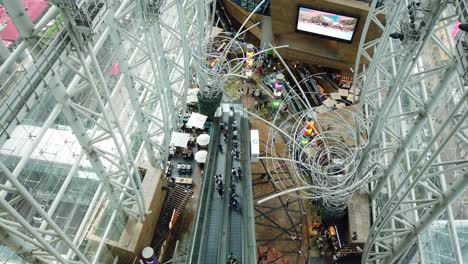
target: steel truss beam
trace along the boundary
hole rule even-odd
[[[257,242],[264,246],[281,245],[277,243],[291,242],[297,246],[297,251],[291,252],[279,249],[283,255],[296,256],[296,262],[299,261],[302,254],[301,249],[304,243],[308,243],[308,239],[302,237],[303,233],[303,225],[308,225],[306,218],[306,213],[303,202],[300,198],[289,198],[285,201],[284,196],[275,197],[274,200],[278,201],[280,205],[273,207],[258,203],[259,200],[266,196],[269,197],[273,194],[279,192],[274,182],[272,175],[273,172],[268,168],[264,161],[261,158],[260,163],[262,166],[262,173],[255,173],[255,175],[264,174],[268,175],[265,183],[269,183],[274,191],[271,193],[263,193],[254,197],[254,208],[257,214],[255,217],[255,225],[264,226],[277,231],[264,238],[257,238]],[[287,220],[287,227],[275,221],[274,214],[279,212],[278,211],[284,212]],[[252,184],[255,185],[260,180],[265,180],[257,176],[257,178],[252,180]],[[299,210],[292,210],[293,206],[297,206]],[[308,257],[308,254],[304,255]]]
[[[37,43],[38,38],[33,35],[34,31],[34,26],[32,22],[30,16],[26,15],[26,11],[22,1],[18,0],[7,1],[3,2],[8,13],[10,17],[13,21],[20,35],[25,41],[28,46],[28,48],[33,56],[36,52],[34,49]]]
[[[142,25],[146,33],[143,38],[137,37],[135,33],[128,31],[125,24],[120,22],[116,19],[109,19],[105,21],[111,29],[111,39],[117,53],[124,48],[125,43],[129,43],[135,47],[133,56],[129,59],[120,54],[118,58],[125,81],[125,85],[131,98],[132,105],[137,113],[137,121],[140,125],[140,132],[145,143],[149,159],[163,161],[167,154],[170,137],[172,129],[176,127],[177,114],[185,107],[187,90],[191,87],[190,52],[189,43],[197,39],[192,27],[195,18],[192,1],[175,1],[166,1],[158,10],[147,10],[145,6],[146,2],[137,3],[131,19]],[[160,158],[152,158],[154,152],[153,148],[158,148]],[[136,100],[137,93],[145,95],[142,102]],[[143,80],[140,75],[143,70],[149,77]],[[141,85],[140,91],[136,91],[135,84]],[[151,122],[148,127],[147,122]]]
[[[129,168],[122,168],[114,155],[110,157],[107,155],[113,155],[99,148],[95,140],[94,144],[89,136],[75,105],[71,101],[70,97],[66,91],[62,82],[53,76],[46,81],[47,84],[52,91],[56,99],[62,106],[62,112],[65,116],[71,128],[74,132],[79,142],[87,156],[96,174],[103,184],[105,190],[111,201],[112,208],[122,210],[128,214],[138,217],[143,217],[146,213],[143,211],[135,212],[134,209],[118,202],[118,194],[125,191],[129,196],[129,197],[136,201],[137,197],[142,194],[138,190],[129,188],[129,190],[125,190],[125,188],[121,188],[118,184],[122,179],[123,175],[127,175]],[[114,170],[108,173],[103,161],[103,159],[113,164]],[[129,194],[129,191],[133,192],[136,196]],[[112,178],[113,174],[117,176],[117,178]],[[109,131],[113,131],[112,127]]]
[[[457,184],[467,177],[462,171],[464,164],[452,163],[450,159],[458,160],[455,154],[443,159],[439,154],[447,151],[447,144],[454,140],[461,127],[466,126],[467,106],[468,93],[461,87],[455,66],[457,58],[453,56],[453,44],[448,29],[452,20],[445,18],[453,16],[449,1],[418,1],[421,7],[413,13],[417,25],[424,20],[424,25],[419,31],[417,37],[409,35],[405,28],[408,23],[410,14],[408,10],[414,1],[373,1],[360,43],[358,56],[355,67],[354,89],[361,89],[360,105],[367,116],[371,128],[368,147],[364,151],[361,164],[358,169],[360,174],[373,174],[374,181],[370,183],[373,211],[373,224],[361,263],[393,263],[401,257],[410,258],[415,252],[412,247],[424,230],[443,213],[446,212],[456,263],[463,263],[456,233],[453,223],[454,218],[450,204],[468,187],[464,184]],[[366,32],[371,26],[379,28],[382,33],[378,39],[366,40]],[[391,38],[391,33],[404,33],[404,41]],[[435,49],[438,53],[437,64],[433,63],[431,54]],[[423,245],[417,242],[416,247],[421,252]],[[443,34],[448,40],[444,42],[440,40]],[[439,120],[439,124],[434,123],[435,118]]]
[[[85,256],[81,252],[73,243],[70,239],[60,228],[28,191],[13,175],[9,169],[0,161],[0,169],[6,177],[9,182],[16,188],[18,192],[44,220],[48,223],[56,237],[58,238],[74,252],[83,263],[89,263]],[[41,245],[46,249],[49,254],[53,256],[59,261],[63,263],[68,263],[65,259],[57,250],[57,249],[50,244],[50,238],[45,237],[29,224],[27,220],[22,217],[10,203],[3,198],[0,197],[0,206],[24,228]]]
[[[91,263],[77,250],[96,215],[97,208],[108,203],[113,208],[112,219],[120,212],[142,219],[146,212],[141,190],[141,184],[136,161],[138,157],[133,157],[128,137],[135,129],[139,130],[145,144],[148,160],[154,164],[167,158],[168,142],[179,111],[185,106],[187,89],[191,86],[191,56],[190,47],[204,37],[199,35],[200,31],[196,31],[196,8],[200,3],[206,7],[209,1],[167,1],[162,11],[160,23],[157,27],[152,26],[153,32],[141,32],[142,21],[138,19],[132,30],[117,22],[129,15],[134,18],[141,18],[135,4],[128,0],[124,0],[112,19],[105,24],[96,26],[101,34],[88,38],[82,38],[81,32],[71,22],[74,14],[66,9],[60,10],[66,24],[67,36],[72,37],[72,44],[57,62],[46,61],[54,65],[50,72],[44,76],[44,81],[52,91],[59,104],[55,107],[12,175],[15,180],[21,173],[46,132],[60,113],[64,115],[83,149],[79,157],[67,176],[51,206],[46,209],[43,223],[39,228],[28,226],[25,217],[10,211],[10,217],[18,220],[22,225],[2,222],[1,234],[14,238],[7,245],[27,260],[35,260],[50,263],[57,260],[62,263]],[[71,181],[75,176],[85,154],[101,182],[92,200],[73,241],[55,230],[57,226],[52,218]],[[105,42],[109,36],[121,68],[121,77],[114,88],[110,87],[95,54],[109,47]],[[120,115],[114,104],[122,85],[124,84],[133,109],[127,117]],[[1,65],[1,72],[5,72],[26,48],[33,49],[24,42],[6,59],[5,65]],[[38,33],[59,10],[55,5],[31,32],[32,36]],[[113,222],[109,221],[92,262],[98,262]],[[60,77],[60,71],[63,66],[74,77],[67,89]],[[93,106],[81,101],[78,94],[89,91],[97,102],[97,106]],[[1,189],[1,197],[5,197],[8,192],[15,193],[21,192],[9,180]],[[56,248],[58,242],[68,244],[68,254],[58,256]],[[22,195],[17,195],[6,203],[2,203],[6,208],[25,199]],[[147,75],[139,73],[143,67],[152,67],[152,73]],[[31,230],[27,235],[20,236],[19,228]],[[93,127],[91,131],[85,128],[84,122],[92,123]],[[111,143],[113,151],[102,145]],[[96,39],[94,48],[88,41]],[[80,261],[70,261],[76,255]],[[27,241],[20,248],[21,240]],[[163,104],[166,113],[161,114]],[[7,216],[6,212],[2,212],[2,217]],[[160,137],[165,144],[161,146]],[[16,4],[22,1],[15,0]],[[167,125],[166,119],[171,125]]]

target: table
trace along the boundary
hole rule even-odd
[[[193,150],[190,148],[184,148],[182,154],[183,158],[190,159],[192,159],[194,157]]]
[[[181,174],[191,174],[192,172],[192,166],[189,164],[179,163],[177,166],[178,173]]]
[[[186,184],[191,185],[193,184],[193,180],[192,178],[176,177],[175,180],[176,183],[182,184]]]

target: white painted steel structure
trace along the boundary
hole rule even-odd
[[[415,263],[419,260],[423,263],[467,263],[467,243],[468,233],[455,225],[456,221],[467,219],[466,202],[468,183],[467,165],[468,92],[465,81],[461,78],[466,70],[459,66],[462,59],[456,51],[456,45],[459,37],[452,36],[455,24],[459,18],[453,1],[438,1],[430,0],[412,1],[396,0],[392,1],[373,1],[365,25],[364,33],[371,28],[382,34],[378,39],[366,39],[366,32],[362,36],[355,68],[355,87],[361,89],[361,106],[370,126],[369,143],[363,152],[362,160],[357,173],[371,179],[369,186],[372,200],[372,223],[371,232],[364,250],[362,263]],[[442,228],[432,225],[436,219],[447,224]],[[434,229],[444,238],[433,237]],[[458,32],[463,38],[464,32]]]
[[[143,221],[148,211],[143,195],[139,165],[145,163],[159,168],[167,159],[169,141],[173,130],[178,127],[176,118],[185,106],[187,91],[192,85],[193,76],[192,65],[194,57],[191,48],[204,40],[211,19],[209,9],[210,1],[200,0],[135,1],[123,0],[52,0],[46,14],[34,24],[27,15],[22,0],[3,2],[22,38],[9,49],[1,45],[0,87],[0,259],[13,262],[23,260],[30,263],[112,263],[114,259],[105,245],[106,240],[118,240],[125,231],[125,225],[130,217]],[[96,241],[90,240],[92,234]]]
[[[109,263],[114,261],[105,246],[106,239],[119,240],[130,217],[143,220],[147,213],[138,167],[144,161],[158,167],[165,163],[171,131],[177,127],[176,116],[184,108],[187,91],[191,87],[195,68],[200,74],[206,71],[208,25],[214,21],[208,0],[172,0],[162,1],[140,0],[56,0],[36,24],[25,16],[25,8],[21,0],[3,1],[24,41],[19,40],[11,50],[0,44],[0,238],[0,258],[4,260],[46,263]],[[360,105],[369,129],[369,138],[355,173],[370,180],[369,188],[372,198],[372,230],[364,251],[363,263],[409,263],[418,259],[423,263],[462,263],[467,262],[468,230],[459,227],[468,217],[466,209],[468,129],[467,114],[468,90],[463,79],[466,70],[460,66],[460,53],[456,53],[457,41],[451,37],[452,27],[459,17],[458,11],[449,0],[423,0],[418,2],[401,0],[372,1],[355,67],[355,87],[362,90]],[[376,28],[382,35],[376,39],[365,39],[368,28]],[[206,85],[208,97],[221,91]],[[90,233],[100,239],[94,242],[86,239]],[[433,234],[444,234],[448,239],[434,239]]]

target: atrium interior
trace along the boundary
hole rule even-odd
[[[366,263],[373,264],[468,264],[468,4],[467,0],[45,0],[0,0],[0,263],[135,264],[139,263],[208,264]]]

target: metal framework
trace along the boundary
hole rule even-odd
[[[363,254],[362,263],[408,263],[419,260],[423,263],[430,263],[435,259],[444,259],[444,262],[462,263],[468,256],[463,255],[467,233],[456,225],[456,221],[466,221],[464,214],[465,191],[468,187],[466,170],[467,162],[467,104],[468,92],[461,76],[466,76],[465,52],[466,43],[458,45],[464,38],[464,32],[453,35],[460,10],[450,1],[398,1],[373,1],[366,21],[355,67],[355,83],[351,90],[354,95],[360,94],[359,109],[354,114],[354,118],[336,117],[333,122],[343,127],[334,130],[331,125],[317,117],[321,109],[311,106],[309,96],[278,54],[298,90],[289,89],[279,107],[278,113],[272,113],[272,123],[250,112],[250,114],[271,126],[267,145],[272,146],[263,159],[269,160],[268,168],[288,167],[296,177],[285,181],[277,174],[278,184],[283,191],[260,200],[260,204],[284,194],[292,196],[298,192],[301,198],[322,199],[326,209],[338,213],[343,211],[352,192],[367,186],[372,199],[372,228]],[[425,231],[430,230],[436,220],[446,222],[450,244],[443,247],[433,247],[438,241],[431,241]],[[299,136],[305,125],[312,122],[317,126],[316,136],[310,140]],[[280,137],[289,144],[285,147],[276,147],[275,140]],[[329,170],[337,167],[335,160],[342,158],[340,174]],[[367,36],[369,30],[377,32],[378,38]],[[340,131],[353,140],[341,139]],[[285,111],[288,118],[280,118]],[[289,154],[283,159],[280,153]],[[441,232],[438,224],[433,227]],[[456,51],[459,46],[463,46],[461,51]],[[288,112],[285,105],[294,111]]]
[[[373,1],[366,22],[355,67],[354,89],[361,89],[361,108],[367,118],[369,126],[369,142],[363,153],[357,173],[370,179],[369,189],[372,200],[372,229],[364,250],[362,263],[409,263],[413,260],[419,260],[423,263],[432,263],[443,259],[443,263],[465,263],[468,257],[460,245],[467,237],[467,233],[456,227],[455,222],[467,220],[463,215],[465,192],[468,186],[466,168],[468,164],[466,151],[468,141],[466,140],[468,91],[462,78],[465,70],[460,63],[463,58],[456,52],[456,43],[465,33],[460,31],[456,37],[452,33],[459,17],[453,1],[398,1]],[[430,240],[429,234],[433,228],[441,229],[433,224],[436,220],[447,223],[443,232],[450,237],[448,245],[433,247],[441,241]],[[375,39],[365,38],[369,29],[378,31],[381,36]]]
[[[269,252],[274,250],[282,253],[274,260],[279,260],[285,258],[293,262],[298,263],[302,260],[309,259],[309,251],[304,249],[309,247],[309,242],[308,238],[304,236],[304,229],[307,233],[309,229],[307,218],[308,216],[304,201],[299,197],[291,197],[279,196],[270,203],[266,203],[258,204],[257,202],[261,199],[279,191],[277,186],[279,182],[288,180],[287,178],[279,179],[273,174],[279,174],[283,177],[294,177],[288,171],[288,167],[273,168],[268,166],[264,160],[260,160],[261,167],[255,171],[252,183],[256,195],[254,198],[255,217],[257,229],[268,229],[272,232],[258,232],[257,239],[257,257],[258,261],[268,256]],[[277,219],[287,219],[286,223],[277,221]],[[267,142],[261,142],[266,146]]]
[[[143,195],[139,165],[145,162],[160,167],[166,160],[171,131],[177,129],[176,116],[184,107],[187,93],[196,74],[208,99],[221,94],[222,82],[211,85],[213,78],[238,74],[246,61],[245,44],[236,40],[244,28],[232,36],[220,36],[219,42],[209,41],[216,5],[207,0],[131,0],[52,0],[53,4],[38,21],[31,21],[21,0],[2,1],[20,35],[19,40],[7,47],[3,41],[0,47],[0,219],[1,256],[6,260],[22,259],[28,262],[51,263],[108,263],[114,261],[104,244],[109,239],[119,239],[129,218],[144,220],[148,211]],[[368,188],[372,198],[372,230],[363,255],[362,263],[408,263],[416,258],[427,264],[436,259],[462,264],[468,257],[463,249],[468,233],[462,227],[466,219],[467,159],[468,129],[467,114],[468,90],[465,85],[466,67],[464,53],[457,51],[466,37],[463,31],[455,40],[451,35],[453,27],[465,6],[456,1],[438,0],[381,0],[372,2],[360,44],[355,69],[354,95],[361,91],[359,122],[367,132],[365,142],[361,141],[361,128],[355,135],[355,147],[346,152],[350,183],[347,190],[354,191],[370,181]],[[305,94],[290,94],[303,113],[296,124],[301,124],[311,108]],[[274,135],[285,136],[292,142],[297,142],[296,129],[288,127],[281,133],[276,125],[268,140],[274,144]],[[447,247],[435,247],[431,233],[450,234]],[[341,211],[347,195],[329,202]],[[231,61],[219,54],[221,50],[240,55]],[[310,189],[310,182],[304,186],[302,175],[291,185]],[[369,29],[379,31],[380,37],[373,39],[366,36]],[[292,144],[290,163],[297,167],[296,152]],[[302,194],[317,197],[327,194],[325,190],[314,193],[310,190]],[[89,233],[98,238],[97,242],[86,241]],[[271,164],[281,165],[278,158],[270,157]],[[213,68],[205,63],[211,59],[216,61]],[[327,152],[335,146],[323,144]],[[262,0],[253,12],[268,1]],[[314,170],[317,164],[311,163],[309,169]],[[326,180],[323,184],[337,184]]]
[[[355,106],[345,106],[340,108],[323,105],[318,105],[317,92],[310,91],[306,82],[320,74],[312,74],[299,81],[290,68],[273,46],[271,48],[282,63],[293,82],[294,86],[286,82],[283,76],[278,78],[275,84],[275,94],[273,103],[278,102],[277,109],[273,108],[271,115],[272,119],[268,120],[250,112],[248,114],[262,121],[270,127],[264,156],[258,158],[265,160],[269,168],[287,168],[287,171],[280,171],[273,176],[279,192],[259,200],[258,203],[262,203],[286,194],[292,197],[312,200],[321,202],[323,211],[330,219],[343,216],[353,194],[368,183],[369,176],[362,177],[357,171],[360,163],[363,149],[367,146],[368,127],[364,116]],[[286,143],[278,145],[276,140],[280,138]],[[287,87],[283,92],[283,87]]]
[[[210,1],[200,0],[135,1],[85,0],[77,1],[55,0],[39,21],[31,21],[21,0],[12,0],[4,4],[22,38],[7,48],[2,40],[0,75],[1,94],[0,121],[0,256],[7,261],[19,258],[32,263],[111,263],[114,259],[105,247],[106,240],[118,240],[125,228],[128,219],[133,218],[143,221],[147,214],[148,206],[143,197],[140,164],[150,164],[155,167],[163,166],[167,157],[171,132],[177,128],[176,117],[184,108],[188,89],[192,86],[194,57],[190,47],[205,37]],[[92,234],[98,241],[90,242],[86,237]]]

